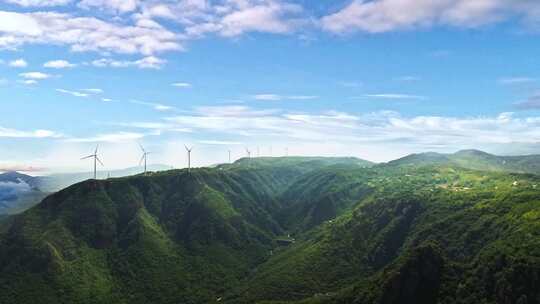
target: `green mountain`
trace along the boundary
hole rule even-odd
[[[410,155],[400,159],[392,161],[384,165],[397,166],[409,166],[440,165],[454,165],[469,169],[506,172],[540,174],[540,155],[512,156],[498,156],[476,150],[464,150],[451,154],[445,154],[430,152]]]
[[[295,179],[310,171],[335,164],[336,160],[297,159],[285,161],[283,165],[273,165],[254,168],[251,163],[244,167],[241,161],[229,168],[197,169],[189,173],[185,170],[170,171],[130,177],[104,180],[91,180],[72,186],[50,196],[37,206],[12,219],[9,227],[0,231],[0,284],[8,290],[0,295],[0,303],[29,303],[38,298],[46,302],[93,303],[207,303],[218,298],[234,287],[258,265],[268,258],[276,237],[285,233],[272,214],[281,207],[277,198]]]
[[[131,303],[295,303],[385,303],[494,303],[540,303],[540,177],[528,174],[471,170],[456,164],[374,165],[354,159],[294,158],[270,159],[244,159],[235,163],[206,169],[178,170],[104,180],[90,180],[70,187],[48,197],[37,206],[23,213],[0,221],[0,285],[4,287],[0,303]]]
[[[540,176],[482,172],[453,167],[428,166],[421,168],[375,168],[356,173],[358,179],[369,178],[370,193],[359,200],[350,211],[302,235],[298,235],[296,242],[288,248],[278,251],[226,299],[231,303],[293,303],[349,303],[540,303]]]

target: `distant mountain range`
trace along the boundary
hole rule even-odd
[[[535,174],[540,174],[540,155],[512,156],[498,156],[477,150],[464,150],[451,154],[445,154],[429,152],[427,153],[413,154],[386,164],[392,166],[401,165],[412,166],[435,165],[456,165],[465,168],[479,170],[503,172],[528,173]]]
[[[61,173],[38,177],[39,188],[47,192],[55,192],[76,183],[93,178],[93,172],[80,172],[78,173]],[[121,177],[134,175],[142,173],[141,167],[133,167],[124,169],[108,171],[97,171],[97,179],[103,179]],[[171,166],[156,164],[154,165],[148,165],[147,170],[155,172],[167,170],[171,170]]]
[[[39,180],[38,178],[18,173],[19,172],[8,172],[0,174],[0,214],[16,213],[24,210],[34,205],[44,198],[47,193],[42,192],[39,188]]]
[[[103,180],[87,180],[50,195],[39,204],[21,214],[0,220],[0,303],[142,303],[313,304],[431,304],[435,303],[540,304],[540,175],[515,173],[528,163],[534,169],[533,157],[513,158],[499,157],[476,151],[462,151],[451,155],[430,153],[410,156],[390,163],[376,165],[352,158],[287,158],[243,159],[232,164],[188,170],[175,170]]]
[[[377,164],[364,160],[352,157],[277,157],[243,158],[232,164],[222,164],[214,166],[219,169],[241,166],[248,166],[260,168],[286,166],[293,163],[299,171],[308,172],[311,168],[323,166],[357,166],[366,168],[376,166],[386,167],[401,166],[416,167],[430,165],[453,165],[469,169],[500,172],[540,174],[540,155],[514,156],[498,156],[476,150],[463,150],[452,154],[446,154],[430,152],[410,155],[387,163]],[[46,176],[34,177],[14,172],[0,174],[0,214],[15,213],[20,212],[36,204],[48,194],[55,192],[74,184],[92,178],[93,172],[55,174]],[[98,171],[98,179],[130,176],[141,173],[141,167],[135,167],[107,172],[103,171]],[[172,168],[165,165],[150,165],[148,170],[155,172],[169,170]]]
[[[60,190],[76,183],[93,178],[93,172],[56,174],[45,176],[39,176],[35,177],[15,172],[6,172],[0,174],[0,214],[12,214],[21,212],[40,202],[43,198],[49,194]],[[128,176],[141,173],[141,169],[138,167],[124,169],[107,172],[98,172],[98,179]],[[150,165],[147,170],[154,171],[161,171],[170,169],[170,167],[162,165]]]

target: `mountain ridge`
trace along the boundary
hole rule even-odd
[[[284,159],[264,163],[247,160],[215,167],[152,172],[128,177],[84,181],[49,196],[39,205],[0,223],[0,282],[7,292],[0,294],[0,302],[33,303],[37,297],[47,302],[72,303],[209,303],[218,302],[235,304],[252,303],[328,304],[347,303],[389,304],[408,303],[413,299],[422,304],[437,303],[538,303],[540,284],[540,175],[466,169],[456,164],[396,165],[361,166],[351,159],[342,163]]]

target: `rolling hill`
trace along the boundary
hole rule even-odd
[[[440,165],[454,165],[470,169],[490,171],[540,174],[540,155],[510,156],[498,156],[477,150],[464,150],[451,154],[444,154],[431,152],[409,155],[400,159],[392,161],[383,165],[396,166],[409,166]]]
[[[177,170],[103,180],[89,180],[69,187],[48,197],[35,207],[0,224],[0,284],[6,288],[0,295],[0,303],[34,303],[38,298],[45,303],[213,303],[305,304],[370,303],[376,304],[427,303],[540,303],[540,177],[532,174],[474,170],[451,162],[374,165],[353,159],[285,158],[281,159],[243,159],[233,164],[192,170]]]

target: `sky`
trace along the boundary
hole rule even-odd
[[[193,146],[192,164],[204,166],[228,161],[228,149],[234,160],[245,156],[247,148],[256,156],[304,155],[353,156],[381,163],[419,151],[454,152],[461,149],[479,149],[502,155],[540,154],[540,2],[533,0],[324,0],[318,1],[296,0],[0,0],[0,171],[10,169],[51,172],[91,170],[92,162],[79,159],[92,153],[97,145],[106,170],[137,166],[141,157],[140,143],[150,152],[148,162],[181,168],[188,164],[184,145]]]

